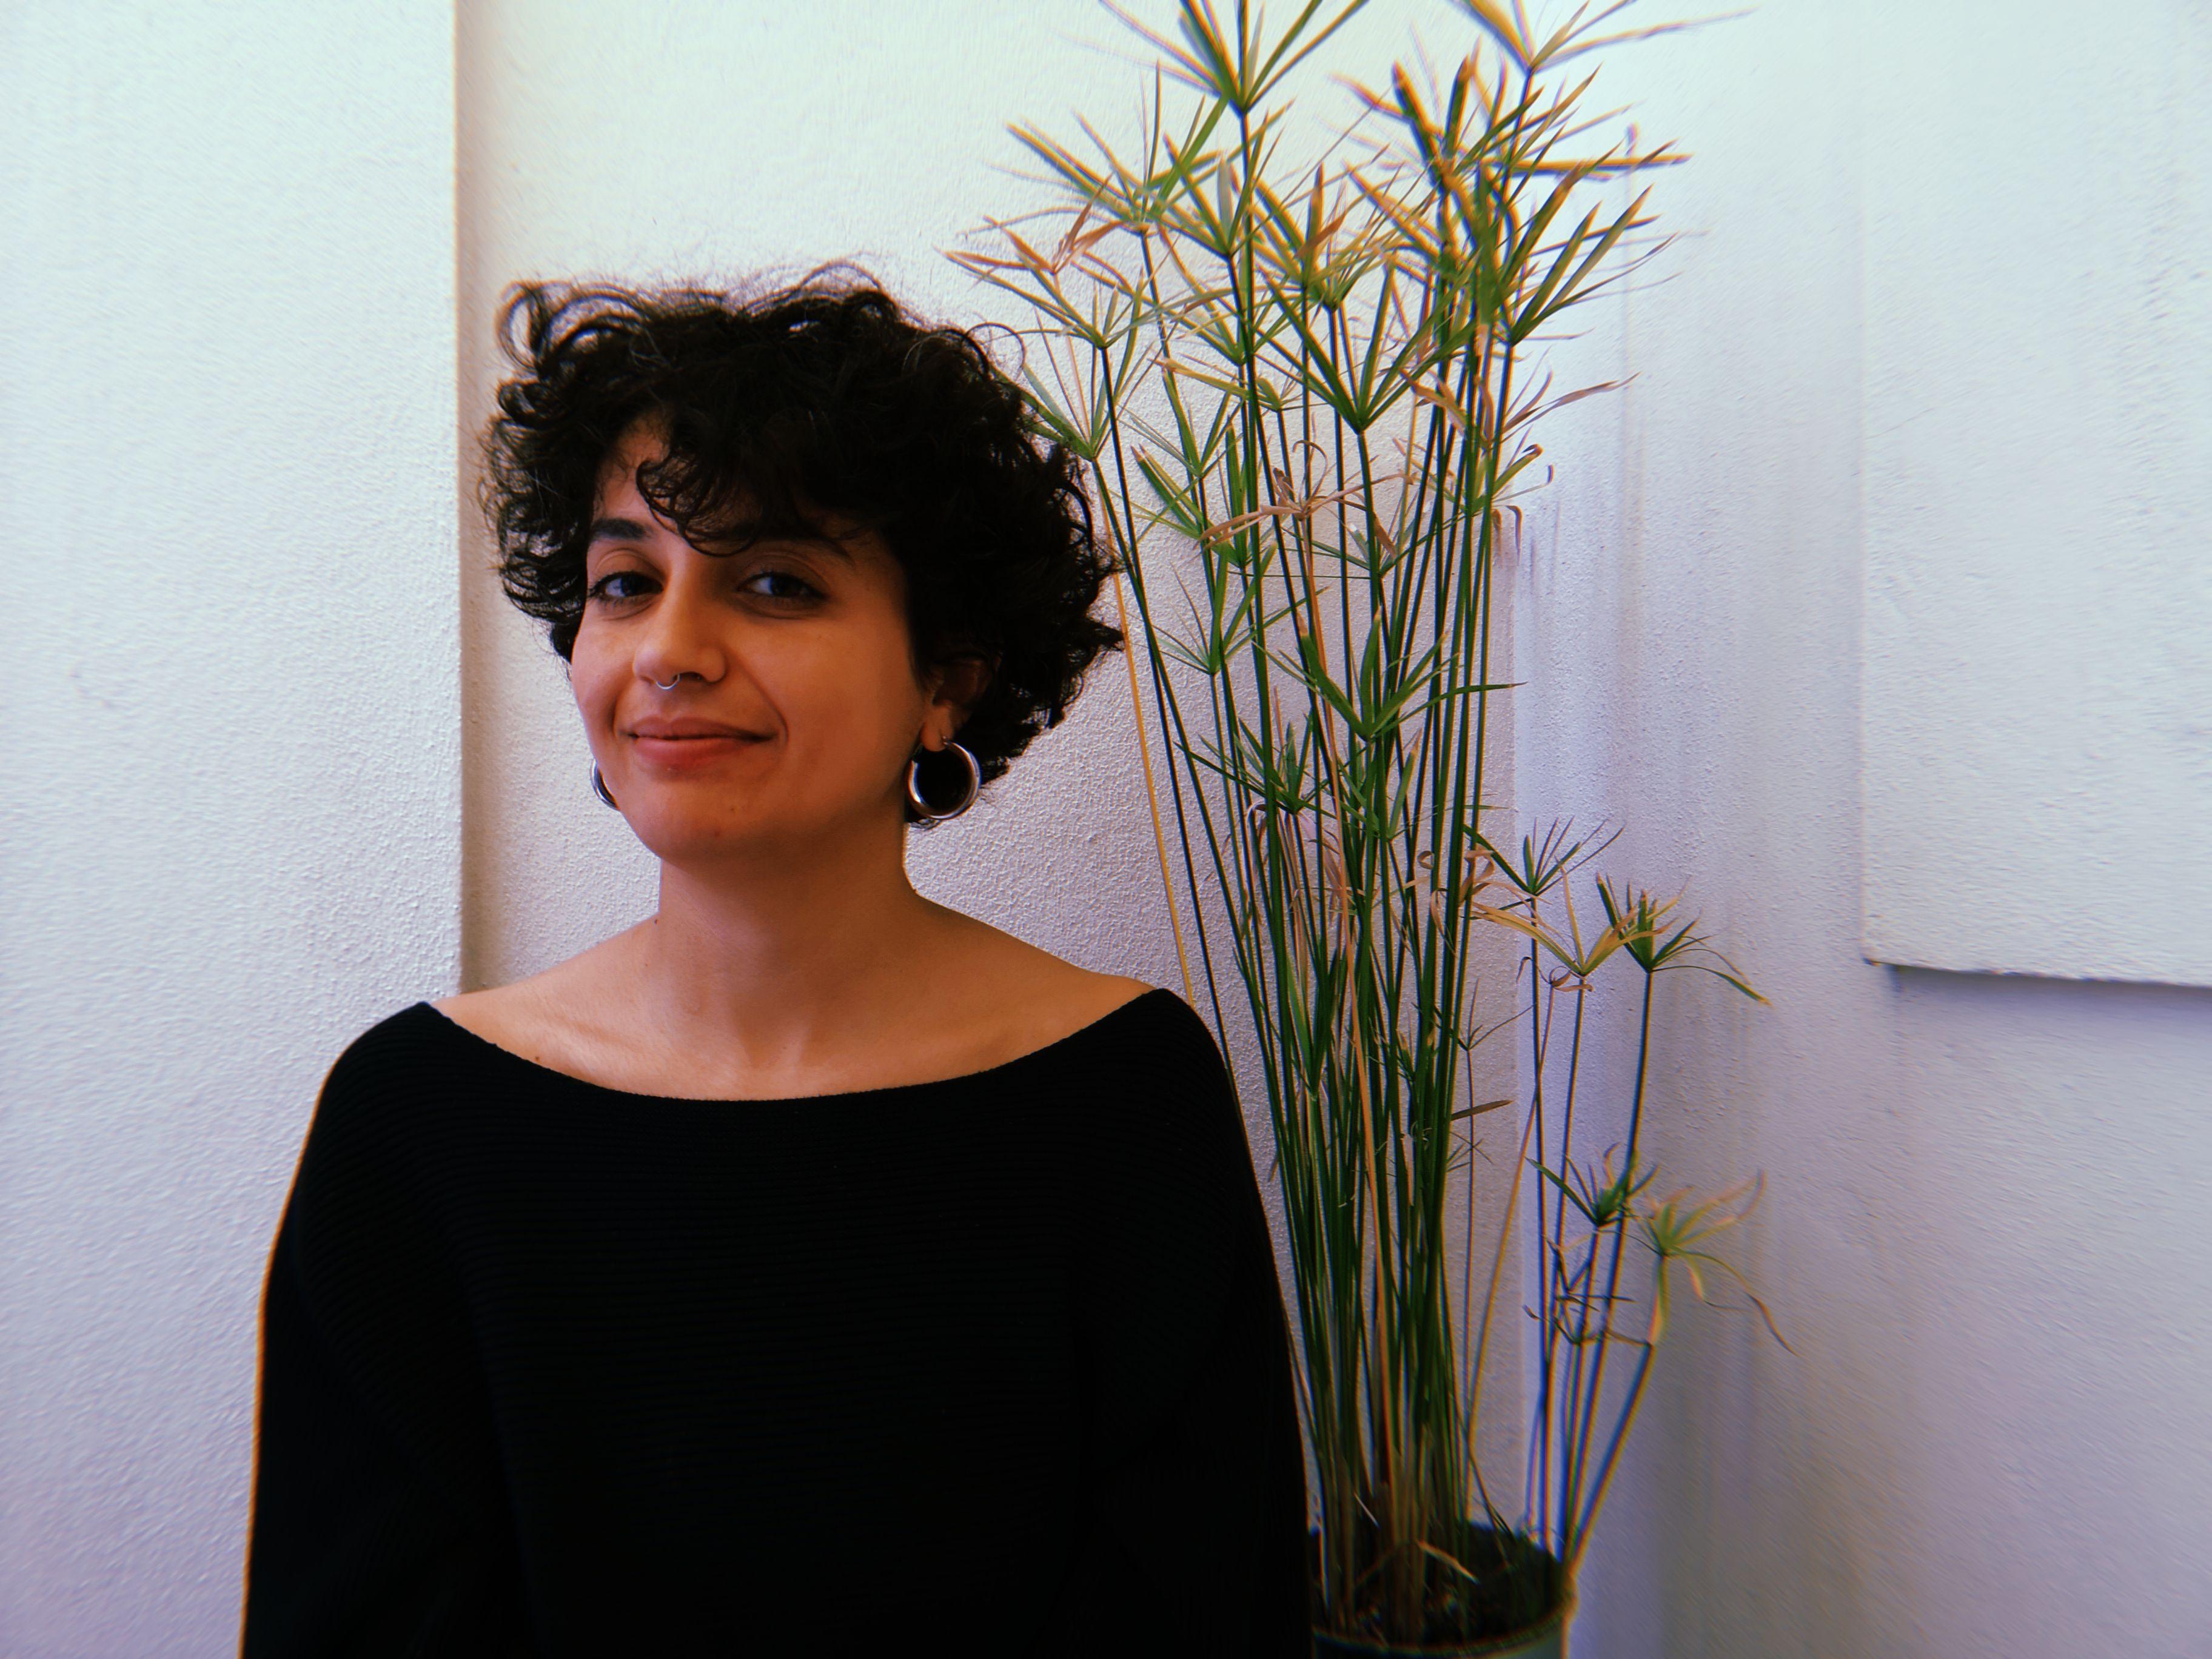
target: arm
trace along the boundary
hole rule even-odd
[[[434,1241],[383,1135],[362,1133],[383,1093],[348,1056],[327,1082],[276,1241],[264,1294],[258,1418],[241,1650],[246,1659],[298,1659],[326,1655],[493,1655],[513,1650],[521,1632],[495,1516],[469,1471],[483,1464],[455,1442],[467,1435],[465,1379],[473,1370],[441,1275]]]
[[[1237,1103],[1206,1028],[1182,1006],[1162,1051],[1165,1075],[1115,1109],[1119,1121],[1092,1161],[1095,1197],[1086,1207],[1085,1322],[1092,1392],[1085,1534],[1054,1607],[1051,1637],[1039,1652],[1081,1656],[1141,1652],[1224,1659],[1310,1659],[1311,1643],[1304,1448],[1297,1413],[1288,1332],[1267,1226]]]

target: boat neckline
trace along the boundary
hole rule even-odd
[[[956,1075],[854,1090],[781,1097],[686,1097],[625,1090],[592,1081],[534,1060],[471,1030],[424,999],[414,1006],[471,1044],[532,1073],[597,1094],[630,1100],[702,1107],[764,1107],[815,1104],[904,1095],[979,1085],[1031,1065],[1091,1037],[1135,1008],[1176,994],[1166,988],[1154,987],[1136,994],[1097,1018],[1044,1045],[988,1067]]]

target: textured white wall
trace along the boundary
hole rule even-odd
[[[1885,0],[1875,13],[1911,45],[1867,81],[1865,133],[1866,892],[1867,954],[1898,964],[2212,986],[2212,882],[2203,876],[2202,824],[2212,820],[2212,244],[2211,9],[2191,0],[2138,0],[2101,20],[2098,51],[2081,53],[2063,0],[1983,0],[1939,7]],[[2061,96],[2021,97],[2021,88],[2064,88]]]
[[[1619,53],[1599,82],[1607,106],[1632,100],[1647,136],[1679,136],[1695,159],[1654,180],[1666,226],[1686,233],[1627,298],[1593,314],[1580,379],[1640,374],[1624,397],[1567,410],[1547,441],[1564,482],[1537,528],[1520,674],[1550,690],[1528,706],[1521,735],[1521,809],[1626,817],[1613,867],[1664,888],[1680,880],[1776,1007],[1763,1011],[1694,978],[1662,982],[1655,1153],[1684,1178],[1766,1170],[1770,1198],[1738,1247],[1800,1352],[1783,1354],[1744,1316],[1692,1310],[1668,1352],[1595,1555],[1576,1651],[1626,1659],[2205,1654],[2212,1605],[2202,1547],[2212,1534],[2212,1265],[2201,1244],[2211,1146],[2212,993],[1896,969],[1860,958],[1860,714],[1884,689],[1858,679],[1865,507],[1861,499],[1862,298],[1863,109],[1887,76],[1907,71],[1935,97],[2030,112],[2086,95],[2079,76],[2008,79],[2006,49],[1935,51],[1924,30],[1967,10],[1995,28],[2059,27],[2045,9],[1772,0],[1747,17]],[[1919,189],[1971,217],[1987,185],[1964,153],[1916,153]],[[2196,153],[2130,157],[2145,169],[2202,167]],[[1930,288],[1919,301],[1939,316],[1972,297]],[[2105,228],[2121,248],[2145,228],[2120,217]],[[2009,269],[2027,281],[2038,255],[2026,247]],[[1633,1058],[1619,1032],[1601,1062]]]
[[[259,1271],[316,1080],[345,1036],[456,978],[460,734],[453,599],[450,17],[416,1],[356,13],[249,4],[159,9],[49,3],[0,12],[0,278],[16,303],[0,385],[0,516],[17,618],[5,699],[0,950],[0,1652],[29,1656],[218,1653],[235,1616]],[[1802,1352],[1779,1354],[1744,1320],[1692,1313],[1669,1352],[1588,1579],[1578,1651],[1613,1656],[2201,1653],[2212,1601],[2191,1555],[2212,1528],[2212,1451],[2203,1425],[2212,1273],[2198,1251],[2212,1008],[2204,992],[1895,971],[1858,957],[1862,86],[1912,41],[1863,40],[1859,4],[1776,0],[1750,18],[1617,56],[1600,88],[1698,153],[1662,182],[1671,280],[1589,314],[1588,373],[1641,372],[1625,398],[1577,404],[1546,435],[1563,482],[1534,520],[1522,601],[1522,810],[1629,817],[1614,868],[1662,886],[1680,878],[1777,1007],[1760,1012],[1693,981],[1662,994],[1656,1153],[1686,1178],[1767,1169],[1772,1199],[1742,1247]],[[481,419],[490,300],[525,271],[693,274],[851,251],[952,316],[976,303],[927,250],[1018,189],[985,172],[1006,116],[1108,107],[1127,69],[1065,38],[1112,39],[1098,12],[996,3],[815,9],[489,3],[462,15],[462,417]],[[510,978],[628,921],[650,902],[649,864],[582,785],[582,748],[556,664],[489,589],[473,526],[464,547],[470,981]],[[925,886],[1080,960],[1174,981],[1114,664],[978,811],[916,848]],[[1398,46],[1409,7],[1375,14],[1381,52]],[[730,37],[741,77],[696,48]]]
[[[451,13],[434,0],[339,9],[254,0],[179,6],[35,0],[0,9],[0,286],[9,307],[0,360],[0,545],[9,618],[0,792],[0,1650],[14,1659],[217,1654],[234,1647],[248,1479],[258,1304],[268,1245],[319,1079],[343,1043],[377,1016],[457,981],[459,799],[454,497]]]

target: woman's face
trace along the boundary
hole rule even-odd
[[[603,467],[586,557],[587,600],[571,655],[570,679],[601,775],[635,833],[661,859],[679,863],[781,846],[808,850],[856,828],[900,823],[906,763],[927,729],[934,747],[953,729],[953,709],[933,701],[938,677],[918,680],[912,664],[902,568],[877,537],[860,533],[836,544],[763,540],[738,554],[703,554],[654,513],[636,489],[636,468],[664,453],[659,437],[634,428]]]

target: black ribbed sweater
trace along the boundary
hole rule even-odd
[[[1304,1471],[1282,1301],[1243,1125],[1210,1031],[1178,995],[1155,989],[1046,1048],[964,1078],[804,1098],[724,1102],[636,1095],[573,1079],[497,1047],[418,1002],[356,1039],[325,1081],[270,1259],[243,1648],[249,1659],[331,1655],[1310,1655]]]

